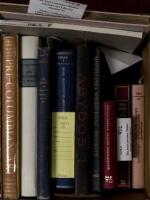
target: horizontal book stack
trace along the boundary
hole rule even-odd
[[[1,82],[2,89],[1,108],[2,141],[0,159],[2,167],[0,170],[0,177],[2,189],[2,197],[9,199],[16,199],[20,197],[28,197],[40,199],[51,199],[52,195],[66,194],[70,194],[76,197],[104,194],[105,192],[138,189],[144,189],[144,105],[144,86],[142,78],[142,60],[139,53],[133,54],[109,47],[94,41],[94,38],[89,40],[82,38],[76,40],[71,38],[67,40],[67,37],[45,36],[13,34],[2,33],[0,37],[0,47],[2,81]],[[121,58],[116,61],[116,52],[129,58],[137,58],[136,62],[132,60],[132,67],[123,62],[127,58]],[[108,33],[113,48],[118,48],[113,43]],[[107,45],[110,42],[106,40]]]

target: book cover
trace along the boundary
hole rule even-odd
[[[74,145],[75,135],[75,55],[72,49],[67,48],[65,49],[59,49],[56,53],[56,64],[55,69],[53,75],[53,81],[52,85],[53,89],[53,98],[52,129],[52,144],[51,142],[52,148],[52,177],[53,185],[55,190],[67,190],[69,191],[74,190],[74,159],[75,149]]]
[[[27,197],[33,197],[37,195],[37,185],[36,187],[37,181],[37,75],[38,59],[38,55],[39,37],[35,36],[21,36],[20,59],[20,70],[21,104],[21,195]]]
[[[51,193],[51,183],[50,179],[51,175],[51,169],[50,171],[51,165],[50,159],[51,151],[51,119],[52,121],[51,110],[52,102],[50,97],[51,93],[51,74],[54,57],[53,48],[52,46],[50,47],[43,47],[39,48],[38,53],[38,60],[39,58],[38,69],[37,84],[38,88],[37,93],[38,97],[38,101],[37,105],[38,109],[37,118],[38,116],[38,120],[37,139],[37,155],[38,153],[37,160],[37,198],[40,199],[50,199]]]
[[[132,171],[132,188],[136,189],[140,189],[144,188],[144,85],[142,84],[134,84],[131,86],[132,98],[132,119],[133,125],[132,129],[133,133],[133,152]]]
[[[19,140],[19,95],[18,84],[19,86],[18,75],[18,36],[14,35],[3,35],[2,38],[2,94],[2,166],[3,174],[2,172],[3,188],[3,198],[8,199],[17,199],[19,196]]]
[[[116,99],[117,120],[117,151],[118,167],[118,171],[117,175],[118,179],[117,184],[119,188],[131,188],[131,183],[132,173],[131,175],[132,167],[132,128],[131,109],[131,88],[129,84],[123,84],[121,85],[116,85],[115,91]]]
[[[102,150],[102,129],[103,125],[102,118],[102,105],[104,100],[112,98],[114,93],[113,89],[113,85],[110,72],[104,55],[102,51],[101,52],[101,47],[97,45],[93,47],[94,56],[93,73],[92,71],[93,77],[93,92],[92,90],[93,96],[93,126],[92,147],[92,153],[91,157],[92,161],[92,180],[91,178],[92,191],[99,192],[101,191],[101,181],[102,183],[101,176],[101,168],[102,162],[101,164]]]
[[[104,190],[116,189],[117,187],[117,132],[116,113],[116,105],[114,101],[104,101],[103,104],[103,145],[102,150],[103,148],[102,167],[103,172],[102,175],[102,186]]]
[[[92,101],[92,97],[91,99],[92,93],[92,72],[92,67],[90,51],[90,47],[88,43],[82,43],[84,44],[79,44],[77,47],[77,61],[76,82],[76,92],[77,90],[76,99],[76,140],[75,145],[76,143],[75,150],[76,157],[75,160],[75,190],[76,194],[85,194],[89,192],[90,186],[90,179],[89,181],[90,175],[90,140],[91,136],[92,114],[91,109]]]

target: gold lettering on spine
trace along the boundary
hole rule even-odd
[[[2,146],[3,150],[3,176],[4,194],[4,198],[13,198],[11,199],[17,198],[18,194],[17,193],[17,159],[17,122],[18,124],[17,119],[18,115],[17,110],[18,87],[18,83],[17,66],[17,36],[3,36],[3,50],[2,71],[2,79],[3,83],[2,88],[2,122],[3,120],[2,126],[3,142]]]

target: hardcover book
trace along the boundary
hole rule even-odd
[[[92,190],[96,192],[100,192],[101,190],[101,182],[102,184],[101,175],[102,175],[101,168],[102,162],[101,164],[102,150],[102,140],[103,130],[102,114],[103,110],[102,105],[104,100],[112,98],[114,93],[113,88],[113,84],[108,66],[104,55],[102,51],[101,52],[101,47],[96,45],[93,50],[94,54],[94,59],[93,70],[92,75],[93,73],[93,105],[93,126],[92,147],[92,157],[91,155],[92,163],[92,167],[91,165],[92,171],[92,178],[91,180]]]
[[[37,195],[37,185],[36,187],[37,181],[37,79],[38,55],[39,37],[35,36],[21,36],[20,63],[20,67],[21,75],[20,73],[21,99],[21,195],[25,197],[33,197]]]
[[[117,145],[117,135],[116,112],[116,105],[114,101],[104,101],[103,106],[103,145],[102,150],[103,148],[102,166],[103,173],[102,174],[102,186],[104,190],[116,189],[117,187]]]
[[[144,85],[142,84],[134,84],[131,86],[132,94],[132,115],[133,129],[132,127],[133,133],[133,152],[132,171],[132,188],[136,189],[140,189],[144,188]]]
[[[75,154],[76,152],[75,165],[75,190],[76,194],[85,194],[89,192],[90,186],[90,182],[89,178],[90,172],[90,148],[91,128],[92,122],[91,107],[92,103],[91,99],[92,89],[91,78],[92,80],[91,73],[92,71],[91,64],[90,47],[87,42],[83,44],[80,44],[77,48],[77,58],[76,87],[76,92],[77,90],[76,99],[76,140],[75,145],[76,143],[76,149]]]
[[[74,177],[75,179],[74,170],[74,158],[75,150],[74,146],[75,132],[75,58],[74,51],[69,48],[64,49],[59,49],[56,53],[56,64],[53,75],[53,95],[54,99],[53,103],[52,124],[52,161],[51,159],[52,165],[52,176],[54,189],[59,190],[74,190]]]
[[[51,175],[51,164],[50,160],[51,150],[51,119],[52,121],[51,110],[52,102],[50,97],[51,93],[51,79],[52,73],[51,75],[53,65],[54,55],[53,51],[54,51],[52,46],[48,47],[43,47],[39,48],[38,53],[39,64],[38,65],[38,70],[37,83],[38,89],[37,93],[38,97],[38,105],[37,103],[38,111],[37,115],[38,119],[37,142],[37,155],[38,153],[37,160],[37,198],[40,199],[50,199],[52,189],[51,188],[51,183],[50,179]]]
[[[117,184],[119,188],[131,188],[131,182],[132,174],[131,176],[132,164],[132,135],[131,106],[131,89],[129,84],[123,84],[121,85],[116,85],[116,89],[115,93],[116,97],[116,101],[117,119],[117,149],[118,169],[118,173],[117,175],[118,179]]]
[[[2,168],[3,172],[2,176],[3,184],[3,198],[8,199],[17,199],[19,196],[19,126],[19,97],[18,93],[19,93],[18,87],[19,83],[18,78],[18,36],[14,35],[3,35],[2,38],[2,94]]]

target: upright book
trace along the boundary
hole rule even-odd
[[[75,155],[76,153],[75,166],[75,190],[76,194],[85,194],[89,192],[90,186],[90,142],[91,134],[92,114],[91,110],[92,100],[91,96],[92,92],[92,71],[91,54],[90,47],[88,43],[82,43],[84,44],[79,44],[77,48],[77,57],[76,86],[76,138],[76,148]]]
[[[68,48],[67,48],[57,50],[56,55],[56,65],[54,70],[52,88],[53,86],[53,94],[54,100],[52,118],[52,173],[53,185],[56,190],[74,190],[74,158],[75,150],[74,146],[75,134],[75,55],[73,50]]]
[[[104,190],[109,190],[116,189],[117,187],[117,132],[116,113],[116,105],[114,101],[113,101],[108,100],[103,102],[103,120],[102,118],[103,124],[103,144],[102,148],[103,152],[102,161],[102,171],[103,169],[102,176],[102,186]]]
[[[38,59],[38,55],[39,37],[35,36],[21,36],[20,63],[20,69],[21,73],[20,77],[21,95],[21,195],[27,197],[33,197],[37,195],[37,170],[36,172],[37,166],[37,77]]]
[[[133,128],[132,126],[133,134],[133,152],[132,171],[132,188],[136,189],[140,189],[144,188],[144,85],[142,84],[133,84],[131,88],[132,96],[132,114]]]
[[[92,102],[93,107],[92,114],[93,112],[93,116],[92,123],[93,121],[92,127],[93,133],[92,138],[92,142],[91,147],[92,145],[91,154],[92,167],[91,165],[92,171],[92,177],[91,181],[92,191],[96,192],[100,192],[102,188],[101,186],[102,180],[101,178],[102,174],[101,166],[102,166],[101,158],[103,153],[102,152],[102,145],[103,125],[103,121],[102,123],[103,115],[103,101],[107,99],[107,100],[112,98],[113,91],[111,88],[113,85],[111,81],[111,75],[104,55],[102,51],[100,46],[94,45],[93,48],[93,62],[94,60],[93,67],[92,75],[93,77],[93,91],[92,89],[93,97],[93,104]]]
[[[38,153],[37,162],[37,198],[40,199],[50,199],[50,192],[51,188],[50,181],[50,176],[51,178],[50,172],[51,162],[50,164],[51,146],[51,118],[52,120],[51,113],[51,108],[52,102],[50,97],[51,91],[51,71],[53,63],[54,58],[53,52],[53,48],[51,45],[48,49],[48,47],[43,47],[39,48],[38,53],[39,62],[38,67],[37,86],[38,84],[38,111],[37,115],[38,119],[37,142],[37,155]]]
[[[2,35],[2,56],[3,54],[2,61],[2,166],[3,174],[2,178],[3,182],[3,198],[8,199],[17,199],[19,196],[19,140],[19,94],[18,96],[19,91],[18,86],[19,86],[18,75],[18,36],[14,35]]]
[[[131,179],[132,177],[131,173],[132,167],[132,128],[131,109],[131,88],[129,84],[122,84],[120,85],[116,85],[115,96],[116,94],[116,100],[117,120],[117,155],[118,163],[117,184],[119,188],[131,188]]]

